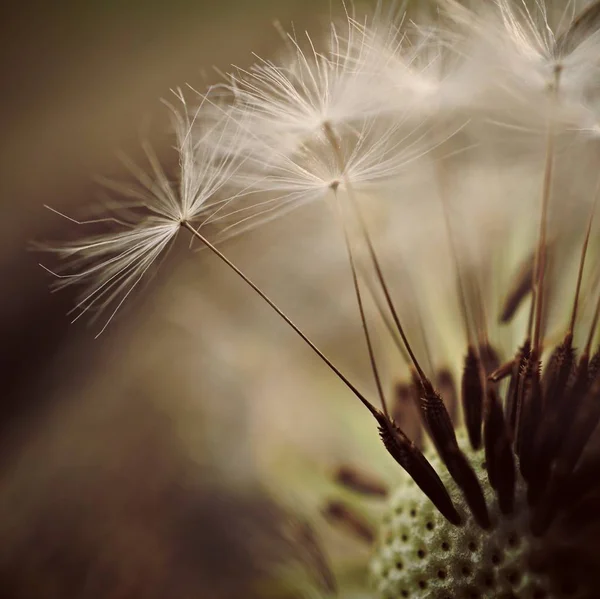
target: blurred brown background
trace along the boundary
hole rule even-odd
[[[159,98],[168,97],[170,88],[188,83],[201,89],[205,81],[216,79],[212,66],[225,70],[232,64],[248,64],[251,50],[269,56],[280,41],[271,21],[294,22],[301,29],[316,16],[309,3],[290,0],[284,2],[227,0],[218,2],[70,2],[47,4],[12,3],[1,10],[2,43],[1,199],[4,210],[0,225],[0,270],[3,282],[1,300],[3,387],[9,398],[25,383],[32,383],[30,374],[46,364],[68,329],[69,337],[76,333],[63,315],[74,299],[66,294],[50,296],[47,291],[48,277],[36,266],[41,256],[26,252],[30,240],[60,239],[66,223],[41,207],[45,203],[76,216],[78,209],[97,197],[98,188],[91,179],[96,175],[119,176],[122,170],[116,157],[117,150],[136,156],[141,137],[153,139],[158,152],[167,143],[165,113]],[[10,413],[10,398],[4,404]]]
[[[0,180],[2,215],[0,219],[0,363],[2,374],[0,385],[0,597],[29,599],[57,597],[252,597],[251,584],[263,566],[255,541],[263,535],[276,538],[278,513],[260,491],[249,454],[241,378],[222,365],[232,362],[252,373],[257,369],[241,346],[245,337],[254,350],[253,336],[261,325],[232,321],[228,326],[243,340],[219,346],[200,324],[193,334],[184,305],[209,319],[214,308],[197,297],[198,288],[178,284],[189,279],[189,258],[160,275],[97,342],[84,322],[71,325],[65,313],[74,303],[74,292],[48,293],[49,276],[38,266],[40,256],[28,248],[31,240],[51,240],[73,235],[72,226],[42,207],[45,203],[76,217],[99,193],[93,175],[120,177],[123,172],[115,153],[139,154],[140,138],[150,138],[160,154],[169,143],[164,109],[159,100],[187,82],[200,88],[216,77],[212,66],[225,70],[232,64],[247,65],[253,52],[269,57],[281,41],[273,23],[274,18],[302,30],[329,15],[329,4],[313,0],[227,0],[110,2],[10,3],[0,10],[2,85]],[[193,255],[194,267],[225,296],[236,282],[220,275],[206,256]],[[207,414],[208,397],[220,399],[223,405]]]

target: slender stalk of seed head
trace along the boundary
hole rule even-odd
[[[318,356],[346,385],[369,411],[377,422],[381,439],[388,452],[409,474],[423,491],[446,518],[455,524],[460,524],[461,520],[460,516],[454,507],[452,501],[439,476],[423,455],[394,423],[387,414],[383,413],[370,403],[330,360],[319,349],[295,323],[254,283],[236,266],[187,221],[182,221],[181,226],[187,228],[193,236],[197,237],[202,243],[241,278],[248,285],[283,319]],[[383,407],[387,409],[383,400]]]
[[[340,220],[342,224],[344,239],[351,269],[352,279],[359,310],[361,322],[367,346],[371,368],[385,417],[390,419],[389,412],[379,372],[377,365],[371,337],[365,313],[357,272],[356,263],[349,236],[348,228],[336,187],[332,187]]]
[[[390,320],[374,286],[369,277],[363,274],[363,278],[379,314],[396,347],[401,355],[403,360],[406,364],[410,364],[410,357],[394,325]]]
[[[394,324],[390,319],[388,312],[383,305],[371,278],[366,272],[361,272],[362,276],[365,283],[372,298],[378,313],[403,360],[406,365],[411,366],[411,360],[397,329]],[[416,316],[423,343],[423,347],[426,358],[427,365],[430,371],[433,371],[433,361],[431,349],[427,337],[421,312],[416,309]],[[404,272],[403,277],[410,279],[408,273]],[[407,287],[412,290],[410,282]]]
[[[575,293],[570,323],[567,335],[573,337],[574,330],[577,316],[580,294],[588,246],[591,234],[592,226],[598,201],[600,186],[600,179],[592,207],[582,248]]]
[[[381,267],[375,251],[363,217],[359,207],[353,187],[346,172],[344,160],[341,151],[339,140],[331,124],[326,122],[323,127],[326,136],[333,150],[335,156],[350,200],[356,213],[361,231],[363,235],[380,284],[384,293],[389,310],[407,351],[411,362],[422,381],[428,380],[413,351],[400,320],[385,281]]]
[[[355,386],[312,341],[274,302],[268,295],[264,292],[246,275],[205,237],[188,222],[184,220],[180,225],[185,228],[232,270],[264,300],[300,337],[329,368],[353,393],[361,402],[374,416],[378,415],[378,411]]]
[[[542,192],[540,223],[538,244],[536,255],[534,273],[535,278],[534,285],[534,308],[535,312],[533,342],[533,351],[538,357],[540,352],[544,286],[546,266],[547,240],[547,228],[548,210],[551,193],[552,179],[554,163],[555,128],[553,122],[553,115],[559,89],[561,70],[560,65],[556,65],[554,69],[549,110],[549,120],[547,132],[546,150]]]

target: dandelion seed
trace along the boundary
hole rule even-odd
[[[47,246],[41,248],[57,254],[65,261],[66,268],[54,274],[57,278],[56,289],[71,285],[81,286],[83,290],[74,311],[78,312],[76,319],[91,310],[100,315],[108,312],[108,317],[98,334],[102,333],[125,301],[160,258],[164,256],[183,225],[194,223],[217,210],[222,203],[232,200],[218,197],[242,162],[242,157],[235,161],[213,152],[203,139],[195,139],[191,133],[196,115],[188,116],[184,96],[178,90],[175,95],[180,104],[179,108],[168,104],[171,111],[179,159],[179,181],[174,185],[166,175],[152,149],[148,145],[144,147],[150,168],[148,173],[126,158],[126,165],[135,179],[137,185],[127,185],[108,182],[109,187],[129,198],[131,203],[115,212],[114,216],[86,221],[71,221],[83,227],[103,222],[109,225],[112,230],[59,247]],[[234,143],[236,138],[230,138],[228,143]]]
[[[232,174],[240,165],[238,153],[233,161],[227,152],[218,152],[217,156],[205,147],[191,137],[192,124],[185,113],[181,114],[171,107],[174,117],[180,157],[180,189],[177,195],[152,152],[147,151],[154,178],[141,171],[133,170],[143,191],[130,190],[128,195],[142,201],[141,207],[151,214],[133,222],[128,231],[104,235],[57,249],[48,248],[70,261],[70,267],[80,271],[74,274],[61,275],[44,268],[59,279],[58,287],[81,281],[88,284],[83,297],[75,307],[82,315],[99,302],[101,311],[116,301],[116,305],[97,337],[104,331],[116,313],[149,269],[165,250],[181,228],[185,228],[193,237],[197,239],[235,273],[278,314],[373,415],[380,413],[354,385],[293,321],[253,282],[203,235],[198,230],[210,220],[205,217],[198,227],[192,221],[205,216],[206,210],[215,212],[215,207],[230,203],[235,197],[217,201],[213,197],[229,180]],[[108,217],[102,220],[129,227],[115,217]],[[87,223],[64,217],[78,224],[98,223],[98,219]],[[178,91],[176,95],[185,108],[185,100]]]
[[[262,163],[255,164],[256,158],[247,159],[237,175],[237,184],[247,190],[244,199],[236,203],[232,210],[221,210],[209,222],[230,222],[224,230],[238,232],[266,223],[300,207],[331,196],[332,192],[343,194],[353,191],[365,197],[380,197],[397,191],[399,178],[411,168],[417,169],[419,162],[435,148],[443,145],[459,128],[449,132],[434,131],[428,123],[417,126],[398,120],[390,124],[383,124],[376,119],[366,120],[358,132],[339,137],[333,132],[334,138],[319,140],[302,148],[294,154],[282,153],[272,160],[266,173],[262,171]]]
[[[344,36],[336,25],[331,25],[328,45],[323,52],[319,51],[310,36],[306,34],[307,50],[303,49],[301,38],[288,37],[294,54],[286,67],[261,59],[248,70],[239,69],[231,78],[231,83],[223,89],[235,99],[233,110],[239,120],[247,119],[246,124],[262,147],[275,147],[284,152],[298,150],[307,140],[323,138],[323,127],[328,124],[341,132],[361,127],[363,121],[380,114],[385,98],[385,91],[382,87],[380,57],[373,56],[375,48],[369,43],[365,29],[355,26],[354,20],[348,15]]]
[[[600,20],[588,22],[586,27],[581,26],[573,10],[573,2],[567,2],[557,18],[550,12],[543,1],[529,3],[524,0],[494,0],[496,11],[487,10],[471,17],[474,38],[479,40],[473,51],[479,64],[479,76],[489,81],[488,102],[499,109],[510,112],[517,101],[519,112],[529,128],[535,128],[541,104],[549,97],[555,96],[552,118],[559,123],[570,120],[579,103],[596,96],[599,63]]]
[[[407,27],[403,19],[391,19],[379,25],[352,23],[364,39],[369,51],[362,54],[361,59],[370,61],[370,70],[380,74],[380,88],[386,92],[380,110],[381,114],[398,115],[417,120],[423,118],[443,120],[456,115],[461,111],[475,106],[480,86],[476,81],[467,52],[465,36],[456,28],[452,32],[438,23],[422,25],[412,23]]]

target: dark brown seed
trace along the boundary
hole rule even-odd
[[[420,411],[425,425],[439,453],[443,454],[445,448],[457,446],[457,442],[454,427],[447,410],[441,397],[434,389],[429,380],[421,381],[421,391],[419,399]]]
[[[543,492],[549,480],[552,465],[571,427],[577,411],[589,388],[588,377],[588,364],[587,359],[584,355],[575,369],[575,374],[571,373],[569,384],[562,395],[558,404],[553,407],[549,407],[544,410],[544,414],[536,441],[533,458],[534,464],[532,475],[529,481],[529,495],[530,503],[536,503]]]
[[[534,451],[542,410],[541,378],[540,371],[541,365],[534,352],[528,360],[523,377],[523,384],[521,388],[521,398],[519,402],[520,409],[517,419],[517,428],[515,433],[516,445],[516,451],[520,461],[520,472],[527,481],[532,476]]]
[[[460,525],[461,519],[452,502],[447,490],[436,472],[421,452],[406,436],[399,428],[380,414],[378,419],[380,436],[387,450],[399,465],[410,475],[417,485],[432,502],[444,517],[453,524]]]
[[[348,506],[342,502],[338,501],[332,501],[327,504],[323,510],[323,514],[326,519],[333,524],[339,525],[355,537],[370,545],[375,541],[375,531],[361,516],[356,513]]]
[[[469,347],[466,355],[462,377],[461,391],[463,411],[466,426],[470,442],[473,449],[478,450],[481,446],[481,435],[483,400],[483,396],[484,392],[481,375],[481,363],[473,347]]]
[[[494,459],[497,440],[500,435],[500,422],[504,423],[502,412],[496,392],[493,388],[488,388],[486,400],[484,420],[484,444],[486,468],[488,475],[488,479],[492,488],[496,489],[498,477],[497,470],[497,461]],[[500,414],[497,413],[500,409]]]
[[[337,469],[334,477],[336,482],[359,494],[370,496],[386,497],[389,491],[386,485],[371,475],[349,466],[342,466]]]
[[[527,363],[529,359],[531,351],[531,343],[529,338],[518,351],[514,361],[513,369],[509,386],[507,393],[506,406],[506,419],[509,430],[514,438],[517,424],[517,418],[519,407],[519,397],[521,392],[521,388],[523,384],[523,376],[525,372]]]
[[[422,380],[421,411],[428,431],[441,458],[444,462],[450,474],[461,490],[477,522],[483,529],[490,526],[489,516],[483,493],[476,476],[466,457],[460,449],[457,442],[453,426],[441,397],[435,391],[428,380]]]
[[[542,383],[543,388],[544,406],[545,410],[552,410],[561,400],[572,372],[575,354],[572,344],[572,335],[568,334],[560,345],[556,347],[552,353],[547,366],[544,370],[543,382]]]
[[[515,468],[513,452],[511,446],[511,440],[505,423],[503,411],[494,388],[489,388],[487,392],[487,398],[485,414],[484,441],[487,469],[490,485],[495,489],[501,511],[505,514],[511,514],[514,508],[515,482]]]

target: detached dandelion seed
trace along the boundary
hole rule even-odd
[[[56,289],[75,284],[84,288],[74,311],[78,312],[75,320],[92,309],[98,315],[110,313],[98,334],[104,331],[119,309],[148,272],[165,253],[181,228],[200,222],[232,198],[217,198],[243,161],[243,156],[231,161],[227,155],[215,153],[213,147],[192,136],[192,129],[200,110],[188,116],[185,98],[179,90],[174,93],[181,106],[167,105],[171,111],[179,159],[179,181],[172,184],[149,145],[144,147],[150,168],[148,173],[126,158],[126,164],[136,181],[135,186],[106,182],[107,186],[129,198],[132,202],[126,208],[116,210],[114,216],[86,221],[76,221],[52,209],[56,213],[81,226],[106,223],[117,229],[60,247],[47,246],[42,249],[58,254],[65,262],[67,269],[56,273],[44,267],[57,277]],[[238,128],[237,135],[227,139],[228,143],[236,144],[242,132]]]

